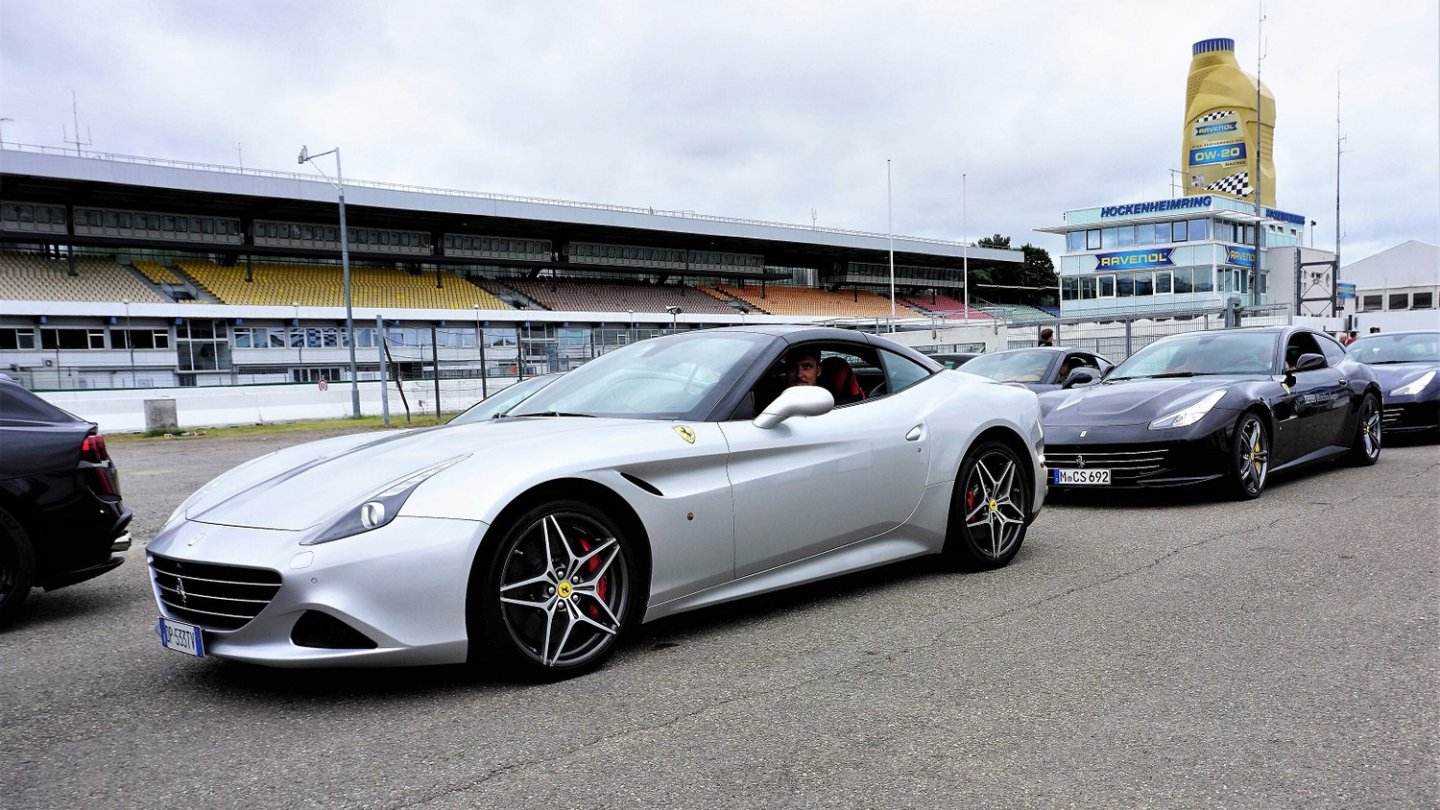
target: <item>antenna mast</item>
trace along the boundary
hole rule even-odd
[[[87,127],[86,138],[83,142],[80,140],[78,120],[78,103],[76,97],[76,93],[72,88],[72,113],[75,129],[75,139],[71,140],[66,132],[62,129],[62,137],[66,143],[70,143],[76,146],[77,156],[82,156],[81,146],[92,144],[89,131]]]

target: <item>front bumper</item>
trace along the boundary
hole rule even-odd
[[[1386,433],[1398,434],[1440,431],[1440,400],[1419,401],[1416,397],[1392,396],[1385,399],[1382,411],[1382,435]]]
[[[402,517],[379,529],[315,546],[300,546],[300,532],[251,529],[183,521],[163,530],[146,548],[152,588],[162,616],[201,627],[207,654],[240,661],[282,667],[427,665],[464,662],[467,658],[466,599],[472,563],[487,525],[475,521]],[[368,640],[368,645],[347,643],[345,634],[330,634],[339,646],[315,646],[315,633],[304,630],[320,624],[333,628],[336,622],[352,631],[348,638]],[[181,581],[172,572],[191,564],[205,575]],[[234,568],[236,584],[223,584],[223,566]],[[261,576],[276,586],[257,590],[251,580]],[[223,607],[227,598],[231,605],[252,604],[253,619],[242,608]]]
[[[1219,480],[1228,473],[1231,453],[1229,429],[1222,426],[1204,431],[1189,430],[1167,431],[1149,430],[1146,425],[1083,428],[1086,436],[1080,437],[1081,428],[1047,427],[1046,464],[1050,486],[1062,490],[1128,489],[1189,486]],[[1052,470],[1061,469],[1110,469],[1112,482],[1108,485],[1057,485]]]

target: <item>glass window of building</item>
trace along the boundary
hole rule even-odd
[[[1393,310],[1405,310],[1409,309],[1409,293],[1391,293],[1389,296],[1388,309]]]
[[[1169,294],[1173,293],[1173,279],[1171,271],[1157,271],[1154,276],[1155,286],[1155,294]]]
[[[1182,220],[1169,223],[1171,232],[1171,241],[1176,242],[1181,242],[1189,240],[1188,226],[1190,222]]]
[[[1092,229],[1085,232],[1086,246],[1086,250],[1093,250],[1101,248],[1101,232],[1097,229]]]
[[[1115,275],[1106,275],[1098,277],[1098,297],[1103,298],[1111,298],[1115,297]]]
[[[1413,294],[1411,305],[1413,309],[1426,309],[1433,308],[1433,293],[1429,291],[1424,292],[1417,292]]]
[[[1142,296],[1151,296],[1154,292],[1154,284],[1150,274],[1146,273],[1138,274],[1134,277],[1135,287],[1135,294],[1137,297]]]
[[[1130,274],[1121,274],[1117,276],[1116,287],[1117,297],[1124,298],[1134,297],[1134,277]]]

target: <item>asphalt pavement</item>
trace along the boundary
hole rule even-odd
[[[459,667],[370,671],[285,671],[189,658],[159,646],[142,546],[184,496],[224,469],[284,445],[320,436],[313,434],[112,443],[137,540],[121,568],[89,583],[34,596],[24,622],[0,636],[0,808],[599,808],[1034,807],[1437,808],[1440,796],[1440,445],[1388,446],[1373,469],[1328,466],[1277,480],[1258,502],[1236,503],[1200,495],[1080,496],[1048,505],[1009,568],[981,574],[947,574],[926,559],[640,627],[599,673],[549,686],[488,681]]]

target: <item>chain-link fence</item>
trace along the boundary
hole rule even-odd
[[[1224,309],[1213,308],[1204,310],[1180,311],[1165,314],[1115,315],[1099,321],[1094,317],[1063,319],[1044,324],[1007,324],[1006,347],[1013,349],[1040,345],[1042,329],[1053,329],[1053,345],[1091,350],[1117,363],[1151,342],[1170,335],[1219,328],[1225,325]],[[1287,304],[1246,307],[1240,321],[1244,326],[1283,325],[1291,323],[1293,315]]]

